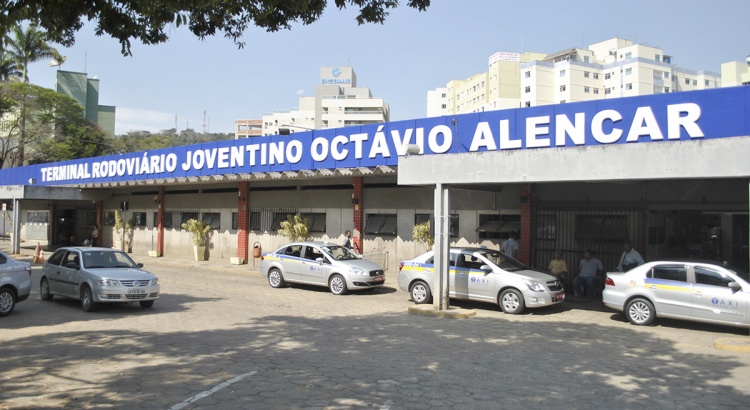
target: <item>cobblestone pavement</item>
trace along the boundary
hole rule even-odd
[[[150,310],[134,305],[107,305],[92,313],[83,312],[77,302],[56,297],[52,302],[40,301],[38,285],[39,267],[34,268],[35,285],[30,299],[18,304],[12,315],[0,319],[0,408],[124,408],[367,409],[570,408],[747,408],[750,354],[713,349],[714,339],[747,337],[747,330],[663,320],[652,327],[635,327],[598,303],[570,303],[511,317],[489,304],[455,303],[478,312],[474,319],[441,319],[407,314],[408,294],[396,289],[395,275],[383,289],[337,297],[322,288],[302,287],[271,289],[255,268],[208,261],[202,263],[146,257],[138,259],[161,277],[163,295]]]

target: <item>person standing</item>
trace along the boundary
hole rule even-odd
[[[351,236],[352,238],[352,234],[351,230],[346,230],[345,233],[345,241],[343,245],[346,248],[350,250],[352,249],[352,241]]]
[[[561,256],[562,256],[561,250],[556,250],[554,254],[554,258],[550,262],[548,268],[551,274],[555,275],[561,282],[565,283],[565,277],[567,274],[568,270],[566,262]]]
[[[645,263],[644,259],[642,257],[633,247],[631,241],[628,240],[624,242],[622,255],[616,269],[621,272],[626,272],[633,268]]]
[[[602,262],[598,259],[593,257],[590,250],[585,250],[583,257],[579,263],[579,274],[574,278],[573,283],[574,296],[579,298],[583,293],[583,286],[586,286],[587,295],[592,301],[595,297],[596,289],[596,278],[604,270]]]
[[[98,239],[99,233],[98,229],[96,225],[94,225],[92,229],[91,236],[90,244],[93,248],[94,247],[98,246]]]
[[[508,239],[504,241],[501,245],[501,251],[507,255],[512,257],[518,259],[519,246],[515,238],[516,237],[515,232],[510,232]]]

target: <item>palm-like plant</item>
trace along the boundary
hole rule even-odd
[[[57,51],[47,43],[47,37],[46,32],[40,30],[36,24],[31,24],[24,29],[20,26],[13,27],[11,31],[11,35],[6,34],[4,41],[4,50],[6,57],[16,63],[17,70],[21,72],[21,79],[25,82],[29,82],[28,73],[28,66],[32,63],[47,58],[53,58],[60,55]]]
[[[4,82],[16,79],[20,80],[22,74],[17,65],[15,60],[9,57],[7,52],[0,51],[0,81]]]

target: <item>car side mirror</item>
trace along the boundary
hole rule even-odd
[[[485,265],[481,265],[479,269],[485,272],[485,274],[488,274],[492,272],[493,271],[491,267],[489,265],[483,264]]]
[[[137,263],[137,265],[139,268],[143,268],[144,267],[143,263]]]
[[[735,281],[733,281],[729,283],[728,286],[732,291],[732,293],[735,293],[741,290],[741,285]]]
[[[325,259],[323,257],[319,257],[315,259],[315,261],[320,263],[322,263],[320,264],[325,263]]]

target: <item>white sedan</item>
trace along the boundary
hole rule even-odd
[[[683,260],[685,261],[659,261],[649,262],[623,273],[617,272],[608,272],[602,300],[606,306],[625,313],[627,320],[636,325],[650,325],[656,317],[662,317],[736,326],[749,327],[748,307],[750,303],[750,285],[740,272],[713,262]]]

